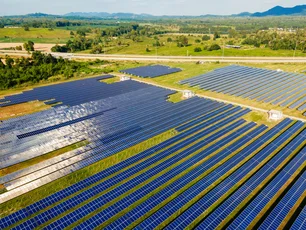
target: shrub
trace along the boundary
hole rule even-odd
[[[212,44],[208,49],[208,51],[219,50],[222,48],[217,44]]]

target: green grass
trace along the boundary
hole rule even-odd
[[[184,100],[183,95],[181,92],[177,92],[177,93],[172,94],[168,97],[168,101],[173,103],[177,103],[183,100]]]
[[[120,78],[116,76],[115,77],[101,80],[101,82],[103,82],[107,84],[112,84],[120,81]]]
[[[5,193],[7,191],[4,185],[0,184],[0,194]]]
[[[223,49],[215,51],[210,51],[204,50],[204,46],[209,46],[215,43],[219,44],[222,47],[229,39],[219,39],[215,41],[212,40],[208,41],[203,41],[200,43],[195,43],[196,38],[201,40],[201,36],[188,36],[189,46],[185,47],[177,47],[175,40],[177,36],[170,34],[168,35],[166,34],[159,38],[159,42],[163,45],[157,48],[152,44],[156,44],[156,40],[152,37],[152,38],[145,37],[141,37],[141,42],[132,41],[131,39],[123,39],[125,38],[115,39],[107,44],[106,51],[107,54],[126,54],[160,56],[185,56],[189,55],[194,56],[223,56]],[[269,48],[255,48],[255,47],[246,45],[239,49],[224,48],[224,56],[228,57],[229,56],[256,57],[293,57],[295,51],[291,50],[272,50]],[[306,53],[300,51],[296,51],[296,57],[306,57]],[[194,52],[194,47],[198,47],[202,48],[202,52]],[[173,42],[167,42],[167,38],[173,38]],[[118,41],[121,41],[122,45],[118,45]],[[149,52],[146,51],[147,47],[151,51]],[[238,40],[237,43],[241,43]]]
[[[24,28],[1,28],[0,31],[0,42],[6,42],[4,43],[15,42],[25,42],[29,40],[33,41],[35,43],[64,43],[70,39],[70,30],[55,29],[52,31],[46,28],[30,28],[30,31],[25,31]]]
[[[251,111],[250,113],[246,114],[243,118],[247,120],[248,121],[256,122],[258,124],[263,124],[269,127],[272,127],[278,123],[278,121],[272,121],[268,119],[268,114],[263,112],[255,111]]]

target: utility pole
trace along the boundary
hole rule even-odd
[[[157,39],[156,42],[156,60],[157,58],[157,54],[158,56],[157,51]]]
[[[297,46],[298,41],[296,40],[295,50],[294,51],[293,58],[295,58]]]
[[[222,57],[224,60],[225,47],[225,41],[223,39],[223,50]]]

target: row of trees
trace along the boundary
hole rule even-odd
[[[66,78],[74,77],[74,74],[81,72],[93,72],[95,71],[88,66],[93,63],[85,62],[81,62],[71,61],[64,59],[60,58],[58,59],[49,54],[47,55],[37,51],[33,51],[31,58],[20,58],[14,59],[8,56],[4,59],[4,63],[0,58],[0,89],[6,89],[20,85],[26,83],[36,83],[42,80],[46,80],[51,77],[58,75],[62,75]]]

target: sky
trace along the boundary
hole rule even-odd
[[[277,5],[288,7],[305,4],[305,0],[0,0],[0,15],[19,15],[38,12],[53,14],[63,14],[71,12],[103,12],[114,13],[118,12],[139,13],[146,13],[154,15],[201,15],[208,14],[229,15],[248,11],[252,13],[265,11]]]

